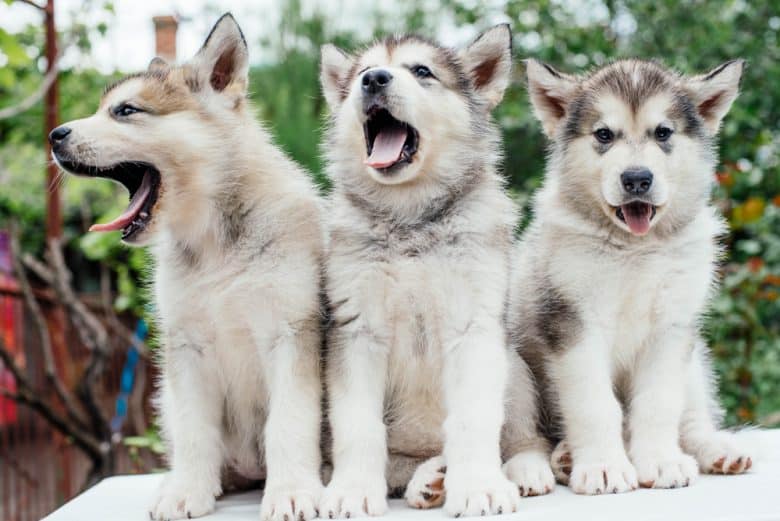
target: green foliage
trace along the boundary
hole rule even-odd
[[[327,191],[320,150],[326,110],[318,82],[318,48],[327,41],[351,50],[364,43],[359,35],[413,31],[434,37],[448,24],[480,30],[503,20],[512,24],[517,62],[514,81],[495,115],[503,131],[506,154],[503,167],[513,194],[527,208],[530,195],[540,184],[545,160],[545,140],[531,113],[523,83],[521,59],[532,55],[573,73],[624,55],[658,59],[687,73],[703,72],[734,56],[749,60],[740,96],[725,121],[720,140],[721,162],[715,199],[731,226],[723,268],[723,282],[705,327],[720,378],[721,395],[730,423],[761,421],[780,410],[780,160],[780,42],[780,17],[775,0],[706,2],[702,1],[580,0],[572,3],[553,0],[513,0],[485,3],[462,0],[417,1],[398,0],[388,7],[376,7],[370,16],[347,20],[342,14],[302,8],[302,0],[286,0],[282,6],[280,28],[258,43],[263,55],[274,58],[251,71],[251,96],[259,115],[282,147],[312,172],[318,183]],[[142,313],[144,299],[138,283],[150,261],[143,252],[119,247],[116,234],[85,234],[85,221],[119,212],[127,203],[124,191],[107,182],[69,180],[65,185],[67,237],[73,239],[73,252],[93,261],[106,262],[116,274],[119,308]],[[39,249],[42,239],[44,166],[42,108],[38,106],[0,124],[0,221],[16,215],[25,225],[25,246]],[[31,66],[39,60],[44,36],[37,26],[12,35],[0,30],[0,60],[8,60],[0,69],[0,107],[15,104],[40,84],[42,74]],[[91,70],[64,71],[61,82],[61,120],[82,117],[94,112],[102,87],[111,80]],[[81,49],[89,49],[90,39],[110,29],[111,6],[103,7],[105,16],[92,28],[78,25],[66,31]]]

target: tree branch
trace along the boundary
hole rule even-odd
[[[28,5],[38,9],[45,12],[47,8],[36,3],[31,0],[15,0],[17,1]]]
[[[40,348],[44,363],[44,371],[47,380],[64,406],[68,415],[82,427],[87,427],[86,418],[74,399],[65,387],[56,370],[48,328],[45,318],[31,287],[18,253],[20,249],[16,224],[11,224],[11,247],[13,268],[27,307],[32,314],[40,337]]]
[[[70,419],[59,414],[48,404],[40,399],[27,378],[13,360],[1,337],[0,340],[0,358],[5,366],[13,375],[17,385],[17,393],[12,393],[4,389],[0,389],[0,394],[22,404],[25,404],[40,415],[57,430],[73,439],[74,443],[85,451],[93,461],[99,461],[102,457],[103,450],[99,441],[87,432],[79,425]]]
[[[59,67],[61,59],[64,54],[65,50],[71,46],[76,36],[72,35],[69,39],[60,46],[60,50],[52,66],[45,75],[42,82],[36,90],[26,98],[16,104],[0,109],[0,120],[8,119],[16,116],[28,110],[38,103],[46,94],[56,79],[59,73]],[[40,6],[29,0],[18,0],[38,8],[45,12],[46,6]]]
[[[14,105],[0,109],[0,120],[12,118],[28,110],[40,101],[46,94],[59,73],[59,56],[53,66],[45,75],[41,84],[36,91],[20,102]]]
[[[150,350],[148,345],[143,341],[136,337],[134,333],[123,324],[113,312],[113,308],[107,308],[104,301],[103,304],[107,314],[106,325],[108,329],[117,334],[125,341],[130,344],[138,350],[141,356],[148,359],[150,356]],[[31,255],[25,254],[22,260],[26,267],[48,284],[53,287],[55,286],[55,275],[49,267]],[[90,309],[82,303],[83,309]],[[101,297],[105,300],[105,294]]]
[[[48,242],[47,257],[53,274],[54,290],[62,304],[70,311],[69,315],[81,340],[91,351],[89,363],[83,374],[76,391],[90,418],[93,432],[99,433],[108,440],[110,435],[109,419],[105,416],[96,399],[93,390],[93,385],[105,369],[105,360],[110,349],[108,343],[109,335],[98,318],[93,314],[75,294],[70,283],[71,275],[62,256],[62,248],[59,239],[53,238]]]

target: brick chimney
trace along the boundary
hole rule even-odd
[[[178,25],[178,21],[176,17],[168,15],[169,16],[157,16],[153,17],[155,29],[156,51],[156,55],[170,62],[175,62],[176,58],[176,38]]]

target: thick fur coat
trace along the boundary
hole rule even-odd
[[[171,66],[156,58],[146,72],[128,77],[108,89],[95,116],[68,123],[69,135],[54,146],[56,158],[68,168],[82,174],[111,177],[127,185],[136,201],[146,193],[143,183],[132,176],[152,176],[150,191],[140,210],[122,230],[127,243],[149,244],[155,260],[154,296],[162,347],[159,410],[171,468],[149,515],[157,521],[200,516],[212,511],[222,488],[221,473],[228,468],[247,478],[266,480],[261,516],[262,520],[305,519],[315,518],[320,489],[320,374],[321,322],[320,291],[324,241],[318,197],[306,174],[276,147],[257,123],[247,99],[247,48],[242,33],[230,15],[219,20],[195,59],[181,66]],[[146,165],[147,172],[131,170],[137,164]]]
[[[721,217],[709,203],[716,162],[715,137],[721,121],[736,96],[743,62],[731,61],[702,76],[684,77],[653,62],[625,59],[583,76],[569,76],[536,61],[527,61],[528,87],[534,110],[551,142],[549,162],[544,185],[535,198],[533,221],[516,250],[508,321],[514,345],[533,368],[543,396],[543,425],[549,437],[560,442],[552,459],[557,476],[579,493],[593,494],[626,491],[641,486],[660,488],[687,486],[699,472],[743,472],[752,462],[730,434],[718,430],[711,369],[698,326],[713,290],[720,249],[718,240],[725,230]]]
[[[458,52],[414,36],[388,38],[353,56],[326,45],[322,55],[322,85],[333,114],[325,148],[334,187],[327,220],[330,237],[326,286],[333,313],[326,364],[334,473],[321,501],[321,514],[335,518],[385,513],[387,489],[405,490],[408,503],[419,508],[443,505],[450,515],[475,515],[515,511],[520,493],[543,493],[555,483],[547,461],[545,441],[537,435],[535,396],[526,366],[506,348],[504,318],[516,211],[495,168],[499,157],[498,134],[488,113],[499,102],[508,83],[511,60],[509,27],[499,26],[483,34],[469,47]],[[504,458],[524,452],[511,466],[513,482],[502,473],[501,434],[507,410],[516,423],[504,429]],[[377,167],[377,149],[396,136],[399,140],[390,158]],[[505,395],[509,379],[515,382],[511,398]]]

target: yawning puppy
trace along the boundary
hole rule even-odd
[[[154,292],[162,341],[162,376],[159,404],[171,467],[150,516],[157,520],[197,517],[212,511],[221,489],[220,471],[226,466],[251,479],[266,479],[261,515],[263,520],[313,519],[321,487],[319,475],[320,390],[319,357],[321,337],[319,297],[323,243],[317,197],[304,172],[275,147],[255,119],[247,98],[247,47],[236,21],[228,14],[218,21],[198,54],[183,66],[171,66],[156,58],[146,72],[127,77],[106,90],[96,115],[64,124],[50,134],[55,158],[65,170],[85,176],[114,179],[126,186],[132,199],[126,211],[112,222],[93,226],[93,231],[121,230],[124,242],[135,245],[150,244],[156,261]]]
[[[717,408],[707,350],[700,337],[699,324],[714,286],[716,264],[720,250],[717,239],[725,230],[723,220],[709,202],[716,162],[715,138],[721,122],[737,95],[742,61],[727,62],[705,75],[686,78],[653,62],[622,60],[576,78],[534,61],[527,61],[528,85],[532,106],[552,144],[544,186],[535,199],[534,220],[518,248],[509,317],[515,344],[536,373],[543,395],[547,431],[561,441],[552,459],[558,475],[577,492],[589,494],[624,492],[640,486],[663,488],[686,486],[696,478],[698,471],[740,473],[751,467],[752,460],[736,445],[733,435],[717,430]]]
[[[331,46],[323,47],[321,79],[333,115],[325,148],[334,185],[329,218],[330,244],[326,286],[333,313],[326,364],[334,473],[319,508],[322,516],[345,517],[382,514],[387,509],[386,490],[406,489],[406,499],[415,507],[430,507],[444,503],[449,515],[485,515],[517,510],[520,489],[544,492],[553,482],[542,439],[536,434],[534,393],[523,361],[506,350],[503,320],[509,277],[509,255],[517,214],[494,168],[499,158],[498,135],[489,112],[499,102],[508,83],[511,64],[509,27],[499,25],[480,36],[470,47],[458,52],[414,36],[391,37],[351,56]],[[500,437],[507,406],[518,423],[506,428],[505,455],[525,450],[530,456],[516,459],[510,475],[521,482],[513,483],[501,471]],[[508,378],[512,378],[512,397],[505,396]]]

